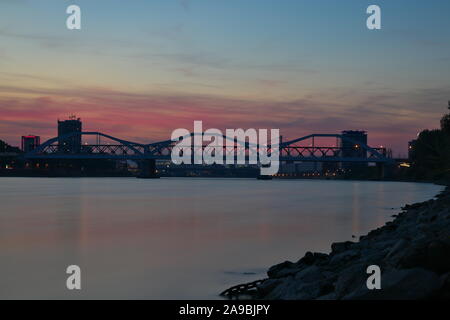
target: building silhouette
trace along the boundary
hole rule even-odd
[[[75,118],[75,116],[71,116],[69,120],[59,121],[58,119],[58,142],[59,146],[58,147],[60,152],[69,153],[79,153],[81,150],[82,140],[81,134],[69,137],[64,137],[73,133],[82,133],[82,123],[80,118]]]
[[[408,159],[411,160],[412,160],[413,153],[414,148],[414,144],[415,144],[417,140],[412,140],[408,142]]]
[[[367,154],[366,150],[361,147],[361,145],[367,145],[368,140],[368,136],[366,131],[358,131],[349,130],[345,131],[342,131],[341,147],[342,149],[342,157],[353,158],[367,158]],[[342,166],[344,168],[353,168],[358,167],[367,166],[367,163],[363,162],[356,162],[352,163],[343,163]]]
[[[26,136],[22,136],[21,148],[22,150],[23,151],[27,153],[33,150],[40,145],[40,137],[38,136],[32,135],[28,135]]]

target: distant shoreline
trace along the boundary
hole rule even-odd
[[[335,177],[332,178],[328,177],[274,177],[270,180],[298,180],[333,181],[362,181],[385,182],[395,182],[418,183],[436,184],[446,186],[450,184],[448,182],[442,181],[423,180],[411,179],[373,179],[351,178],[347,177],[343,178]],[[55,174],[53,175],[31,174],[17,174],[15,173],[5,174],[5,170],[0,170],[0,178],[8,177],[9,178],[138,178],[138,176],[133,174],[110,174],[88,175],[81,175],[77,174],[71,175],[59,175]],[[182,175],[176,176],[169,176],[163,175],[159,178],[186,178],[213,179],[217,178],[230,179],[236,178],[243,179],[256,180],[257,176],[191,176],[186,176]]]

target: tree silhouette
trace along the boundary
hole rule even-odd
[[[443,116],[440,122],[441,126],[441,130],[450,135],[450,113]],[[449,111],[450,109],[450,100],[449,102]]]
[[[5,142],[1,140],[0,141],[0,153],[4,153],[8,152],[17,153],[21,152],[17,147],[13,147],[8,144]]]
[[[413,161],[413,171],[417,178],[434,179],[450,179],[450,113],[443,116],[441,120],[441,130],[425,130],[420,133],[416,141],[413,143],[411,156]],[[450,108],[450,101],[449,103],[449,110]]]

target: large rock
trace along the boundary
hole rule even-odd
[[[401,254],[397,267],[403,269],[407,269],[417,267],[421,267],[426,265],[426,244],[416,245],[407,247]]]
[[[361,264],[356,264],[351,266],[340,272],[335,285],[335,295],[337,299],[338,299],[354,291],[360,287],[365,284],[368,276],[366,272],[368,265],[359,263]]]
[[[273,299],[286,300],[309,300],[316,299],[322,296],[329,294],[333,291],[333,288],[329,282],[325,280],[318,281],[306,282],[298,280],[291,277],[289,278],[285,278],[281,284],[277,286],[267,295],[263,298],[273,300]]]
[[[330,265],[340,265],[348,263],[350,261],[355,259],[359,257],[360,254],[359,251],[355,250],[348,250],[341,253],[337,254],[332,257],[330,261]]]
[[[315,299],[321,296],[332,293],[334,290],[331,279],[327,279],[322,273],[322,271],[318,266],[312,265],[303,269],[294,276],[291,276],[280,279],[269,279],[262,283],[262,292],[264,292],[261,298],[268,299],[295,300],[306,300]]]
[[[272,266],[268,271],[267,274],[269,278],[279,278],[288,276],[288,275],[296,273],[298,269],[297,265],[292,262],[288,261]]]
[[[389,252],[389,248],[387,248],[383,250],[366,250],[362,251],[360,255],[361,255],[358,261],[363,264],[367,266],[372,265],[380,265],[384,264],[386,260],[385,257],[388,253]]]
[[[450,271],[450,246],[442,241],[433,241],[428,245],[427,250],[427,258],[426,265],[429,269],[439,273],[442,273]]]
[[[432,240],[427,243],[425,243],[418,246],[412,246],[405,249],[397,265],[401,268],[408,268],[421,267],[435,272],[442,273],[450,271],[450,245],[442,241]]]
[[[307,252],[304,257],[300,259],[297,263],[299,265],[311,265],[317,263],[319,264],[327,261],[329,256],[328,255],[323,253],[319,253],[315,252],[316,253],[308,252]]]
[[[294,279],[299,281],[306,282],[313,282],[322,280],[324,278],[321,271],[319,267],[313,265],[308,267],[297,273],[294,277]]]
[[[344,242],[340,242],[331,244],[332,254],[338,254],[343,252],[351,248],[351,247],[354,243],[355,242],[348,241]]]
[[[380,241],[373,242],[372,246],[371,247],[372,249],[383,250],[387,248],[391,249],[393,247],[397,244],[398,240],[398,239],[391,237],[388,239],[387,239]]]
[[[285,295],[282,296],[282,299],[287,300],[310,300],[315,299],[322,295],[322,289],[325,283],[321,282],[311,282],[305,283],[301,281],[293,281],[289,287]]]
[[[272,291],[279,285],[282,283],[282,280],[278,279],[267,279],[257,286],[258,291],[259,295],[264,297],[265,296]]]
[[[410,242],[403,238],[399,240],[397,240],[397,241],[390,249],[386,256],[387,259],[390,259],[398,255],[404,250],[406,249]]]

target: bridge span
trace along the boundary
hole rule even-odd
[[[156,175],[156,160],[171,160],[171,152],[182,152],[181,148],[177,146],[178,141],[169,140],[146,144],[133,142],[121,139],[99,132],[76,132],[50,139],[35,149],[27,153],[23,156],[26,161],[42,161],[54,159],[79,160],[87,159],[96,160],[132,160],[139,163],[142,175],[151,177]],[[388,157],[385,148],[374,148],[362,143],[353,140],[341,134],[313,134],[281,143],[278,145],[270,145],[265,148],[269,155],[275,151],[279,152],[279,161],[286,162],[327,162],[350,163],[375,163],[381,167],[395,163],[393,159]],[[223,146],[223,152],[224,156],[231,155],[237,158],[239,154],[244,155],[247,164],[251,154],[257,155],[261,146],[224,136],[222,138],[233,141],[232,146]],[[191,155],[193,156],[197,153],[202,153],[209,148],[212,149],[208,142],[201,145],[191,147]],[[317,140],[324,139],[335,139],[335,143],[330,146],[317,144]],[[95,142],[84,142],[83,138],[90,139],[94,138]]]

